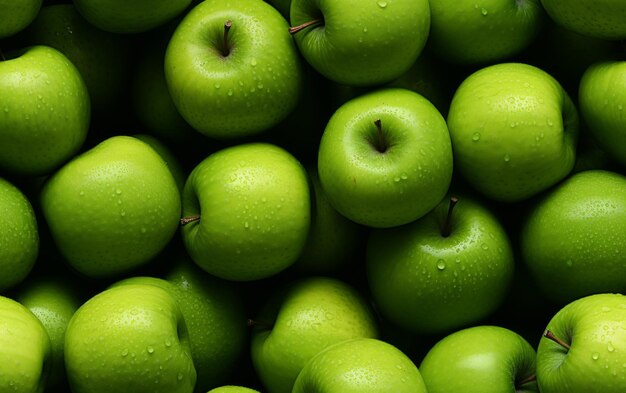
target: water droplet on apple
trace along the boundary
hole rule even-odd
[[[592,357],[593,360],[598,360],[599,358],[599,353],[595,352],[594,352],[591,357]]]
[[[364,27],[363,30],[364,33],[367,33],[368,32],[368,28],[366,27]]]
[[[486,8],[482,8],[481,10],[481,14],[484,16],[487,16],[488,14],[488,10]]]
[[[475,141],[479,141],[481,137],[480,133],[476,132],[472,135],[472,140]]]
[[[257,65],[257,61],[254,57],[252,60],[251,58],[251,63],[250,63],[253,67]]]
[[[607,349],[609,352],[613,352],[615,351],[615,347],[613,346],[611,342],[609,342],[607,348]]]
[[[177,377],[178,381],[182,381],[183,377],[184,377],[182,373],[178,373]]]
[[[440,260],[437,261],[437,269],[441,271],[445,270],[446,266],[445,261],[440,259]]]
[[[84,196],[84,191],[80,191],[79,194],[80,196]]]
[[[506,154],[504,157],[504,161],[506,162],[510,162],[510,155]]]
[[[229,89],[227,94],[228,96],[232,96],[233,94],[233,93],[232,89]]]
[[[244,224],[244,228],[249,229],[249,224],[247,220]]]
[[[8,107],[4,107],[4,112],[7,113],[9,112],[9,108]]]
[[[395,177],[394,180],[395,183],[400,182],[401,178],[400,180],[400,177]]]
[[[147,352],[150,354],[153,354],[155,351],[153,347],[152,346],[148,346],[147,348]]]
[[[572,267],[573,266],[573,262],[571,260],[567,260],[566,264],[567,264],[568,267]]]
[[[125,349],[121,352],[121,356],[124,357],[126,357],[128,354],[129,353],[127,349]]]
[[[618,110],[621,111],[623,110],[623,105],[619,104],[621,105],[618,105]]]
[[[386,1],[378,1],[377,3],[380,8],[386,8],[388,4]]]
[[[482,249],[484,250],[488,250],[489,248],[487,244],[483,243],[481,246]]]
[[[215,89],[219,89],[221,88],[221,84],[219,83],[215,83],[214,85]]]

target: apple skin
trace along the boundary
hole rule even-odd
[[[152,147],[155,152],[156,151],[166,164],[174,179],[177,187],[181,195],[186,181],[186,175],[184,172],[182,167],[174,153],[161,141],[153,136],[146,134],[138,134],[133,136],[133,137],[142,141]]]
[[[37,15],[41,7],[43,0],[24,0],[20,1],[10,0],[0,0],[0,39],[11,36],[21,31],[29,25]]]
[[[370,86],[392,81],[407,71],[419,56],[427,40],[430,26],[430,8],[427,0],[399,1],[375,1],[365,2],[358,0],[333,1],[329,0],[292,0],[290,12],[290,21],[292,26],[298,26],[316,19],[323,19],[323,24],[306,28],[294,35],[300,51],[309,64],[328,79],[338,83],[354,86]]]
[[[330,119],[320,142],[318,165],[320,182],[332,206],[347,218],[363,225],[380,228],[398,226],[415,220],[424,215],[438,204],[447,192],[452,177],[452,150],[445,120],[433,105],[419,94],[403,89],[384,89],[360,96],[341,106]],[[380,137],[375,123],[377,119],[381,121],[382,137]],[[379,138],[384,139],[385,148],[381,153]]]
[[[0,384],[3,392],[30,393],[43,393],[48,372],[47,370],[50,356],[50,341],[43,325],[26,307],[11,299],[0,296]]]
[[[570,177],[542,198],[530,212],[522,228],[520,245],[522,258],[542,290],[548,297],[560,304],[564,304],[577,298],[595,293],[626,291],[626,271],[624,267],[626,263],[626,176],[606,171],[596,170],[581,172]]]
[[[432,347],[418,367],[429,393],[448,393],[453,392],[476,393],[500,393],[505,392],[528,393],[539,393],[535,382],[521,383],[527,378],[534,376],[535,372],[535,350],[526,340],[511,330],[495,326],[477,326],[453,333],[445,337]]]
[[[238,386],[224,386],[222,387],[216,388],[209,391],[208,393],[261,393],[256,390]]]
[[[290,393],[298,375],[308,360],[330,345],[350,339],[364,337],[377,338],[378,331],[372,310],[362,296],[353,288],[339,280],[321,277],[311,277],[294,283],[271,299],[261,311],[255,322],[252,338],[251,353],[254,367],[268,393]]]
[[[209,0],[201,3],[190,12],[177,27],[169,43],[165,59],[165,74],[171,96],[179,112],[192,127],[204,135],[217,139],[231,139],[260,133],[279,123],[293,110],[298,100],[302,84],[302,71],[295,44],[288,32],[288,24],[278,11],[261,0]],[[222,51],[224,36],[224,27],[227,20],[232,22],[228,37],[229,52],[226,56]]]
[[[110,277],[147,263],[165,247],[177,230],[181,211],[180,196],[174,179],[164,160],[147,144],[135,138],[124,136],[117,136],[108,139],[72,160],[52,176],[45,185],[41,194],[42,209],[55,243],[67,261],[77,270],[90,277]]]
[[[598,294],[579,299],[565,306],[552,318],[547,327],[555,336],[572,346],[569,350],[543,336],[537,349],[537,379],[541,393],[621,393],[626,391],[626,296],[619,294]]]
[[[430,0],[431,16],[431,28],[429,38],[429,45],[441,56],[451,62],[459,64],[475,64],[492,62],[508,58],[522,51],[533,41],[543,27],[544,13],[540,0],[523,0],[519,1],[499,0],[488,0],[477,3],[473,0]]]
[[[395,228],[371,231],[367,249],[367,274],[372,294],[380,312],[390,321],[408,331],[419,333],[440,333],[478,321],[492,314],[504,300],[513,276],[514,266],[513,251],[505,231],[494,215],[486,208],[462,195],[452,213],[450,236],[444,237],[442,233],[450,202],[445,200],[426,216],[410,224]]]
[[[613,158],[626,167],[626,61],[611,61],[597,63],[588,68],[581,80],[579,97],[581,113],[592,135],[600,147],[608,153]]]
[[[226,148],[211,155],[201,162],[190,174],[183,193],[183,217],[201,216],[199,220],[186,224],[182,229],[183,240],[190,256],[206,272],[227,280],[244,281],[256,280],[274,275],[292,265],[300,255],[305,245],[310,225],[310,199],[308,182],[305,170],[295,158],[283,149],[270,144],[260,143],[251,143]]]
[[[497,201],[516,202],[526,199],[546,189],[564,178],[571,170],[575,161],[575,151],[579,126],[577,111],[572,101],[557,81],[548,74],[535,67],[519,63],[504,63],[481,69],[468,77],[457,90],[452,101],[448,117],[448,124],[454,152],[455,167],[472,186],[486,196]]]
[[[130,2],[122,0],[73,0],[75,6],[87,21],[100,29],[115,33],[140,33],[150,30],[163,24],[180,14],[189,6],[192,0],[170,0],[166,1],[144,0],[137,0]]]
[[[17,52],[4,61],[0,61],[0,105],[0,169],[12,173],[25,176],[34,176],[48,174],[69,159],[79,150],[87,135],[90,117],[90,102],[87,89],[76,67],[63,55],[55,49],[44,46],[33,46]]]
[[[14,298],[20,303],[30,310],[42,323],[49,337],[51,346],[51,355],[49,365],[49,377],[46,385],[50,387],[59,385],[65,378],[64,353],[65,332],[73,315],[82,303],[81,299],[77,291],[73,289],[73,284],[68,280],[56,277],[52,278],[46,277],[27,281],[24,285],[20,286]]]
[[[310,360],[299,374],[291,393],[378,393],[383,392],[406,393],[427,393],[423,380],[415,364],[403,353],[395,347],[382,341],[369,338],[362,338],[342,342],[331,346],[322,351]]]
[[[617,40],[626,39],[626,25],[623,20],[626,20],[626,4],[621,0],[595,0],[592,2],[585,0],[541,0],[543,7],[552,19],[558,24],[570,30],[589,36],[606,40]]]
[[[37,221],[32,206],[24,194],[16,187],[6,180],[0,178],[0,272],[0,293],[22,282],[30,272],[36,261],[39,251],[39,235]]]
[[[183,316],[174,298],[165,290],[152,285],[126,285],[109,289],[96,295],[81,306],[70,321],[65,338],[65,360],[69,382],[73,393],[94,393],[120,391],[143,393],[193,393],[196,375],[191,356],[187,330]]]

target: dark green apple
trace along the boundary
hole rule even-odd
[[[27,27],[35,18],[41,7],[43,0],[0,0],[0,38],[8,37],[13,35]]]
[[[596,0],[592,1],[584,0],[541,0],[543,6],[553,20],[564,27],[584,35],[609,40],[615,40],[626,39],[626,3],[622,0]]]

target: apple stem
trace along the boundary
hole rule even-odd
[[[292,36],[300,31],[305,29],[311,26],[315,26],[320,24],[323,22],[322,19],[315,19],[308,22],[302,24],[298,26],[292,27],[289,28],[289,32]]]
[[[452,196],[450,199],[447,215],[446,220],[442,229],[441,234],[442,236],[446,238],[450,236],[451,232],[452,222],[452,215],[454,208],[458,202],[459,201],[458,197]]]
[[[227,20],[224,24],[224,30],[222,46],[221,50],[223,57],[225,57],[229,56],[230,52],[230,50],[228,40],[228,35],[230,30],[232,26],[232,22],[231,20]]]
[[[528,383],[536,381],[536,376],[537,375],[533,374],[521,380],[517,383],[517,386],[522,386]]]
[[[251,319],[248,319],[247,322],[248,327],[253,327],[257,326],[262,328],[271,329],[273,328],[273,324],[265,322],[255,320]]]
[[[384,153],[387,149],[388,147],[385,140],[384,135],[382,128],[382,123],[380,119],[379,119],[374,122],[374,123],[377,129],[377,135],[376,140],[375,147],[380,153]]]
[[[192,222],[199,221],[201,217],[200,215],[196,215],[192,216],[186,217],[180,219],[180,223],[183,227],[184,226]]]
[[[558,337],[554,335],[554,333],[547,329],[543,332],[543,336],[555,342],[563,347],[567,350],[569,351],[571,347],[570,344],[569,344]]]

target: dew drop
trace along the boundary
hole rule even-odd
[[[482,8],[481,10],[481,14],[484,16],[487,16],[488,14],[488,10],[486,8]]]
[[[170,340],[166,340],[165,342],[165,346],[169,348],[169,346],[170,348],[172,344]]]
[[[380,8],[386,8],[388,4],[386,1],[381,1],[383,0],[377,2],[377,3]]]
[[[119,189],[117,189],[116,192],[117,195],[121,195],[122,191]]]
[[[595,352],[594,352],[591,357],[592,357],[593,360],[598,360],[599,358],[599,353]]]
[[[178,373],[177,377],[178,381],[182,381],[183,377],[184,377],[182,373]]]
[[[153,354],[155,351],[153,347],[152,346],[148,346],[147,348],[147,352],[150,354]]]
[[[368,28],[366,27],[364,27],[363,30],[364,33],[367,33],[368,32]]]
[[[126,357],[128,355],[128,351],[129,350],[125,349],[121,352],[121,356],[124,357]]]
[[[254,57],[252,60],[251,58],[251,63],[250,63],[254,68],[257,64],[257,61]]]
[[[441,271],[445,270],[446,266],[445,261],[440,259],[440,260],[437,261],[437,269]]]
[[[232,89],[229,89],[227,94],[228,96],[232,96],[233,94],[233,93]]]
[[[487,244],[483,243],[481,246],[482,249],[484,250],[488,250],[488,248],[489,248]]]
[[[481,137],[480,133],[476,132],[472,135],[472,140],[475,141],[479,141]]]
[[[506,162],[510,162],[510,155],[506,154],[504,157],[504,161]]]
[[[615,347],[613,346],[611,342],[609,342],[607,348],[607,349],[609,352],[613,352],[615,351]]]

